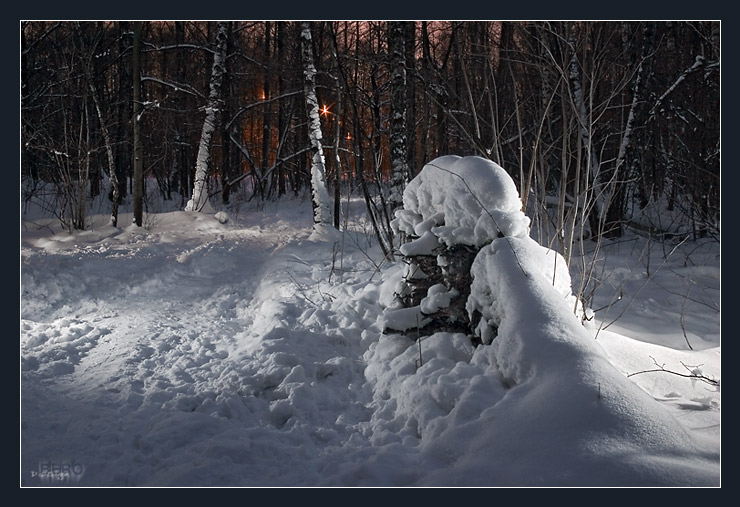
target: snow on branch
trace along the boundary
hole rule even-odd
[[[682,73],[677,79],[658,99],[655,104],[650,111],[650,115],[652,116],[657,108],[661,105],[663,101],[669,94],[673,92],[680,83],[685,80],[686,77],[693,73],[697,71],[704,66],[705,60],[704,56],[698,55],[695,60],[694,64]]]

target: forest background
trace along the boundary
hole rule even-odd
[[[39,201],[71,231],[86,229],[87,200],[108,191],[115,224],[117,203],[133,198],[135,223],[142,226],[151,191],[166,199],[180,199],[183,209],[198,186],[198,168],[205,171],[204,184],[210,203],[219,209],[233,205],[235,192],[249,199],[268,200],[310,189],[316,149],[306,98],[306,68],[314,64],[325,184],[332,194],[333,226],[340,227],[340,196],[357,191],[363,196],[375,235],[389,257],[398,241],[390,225],[404,185],[431,159],[446,154],[485,156],[502,166],[514,179],[538,241],[563,253],[568,262],[584,243],[619,238],[627,227],[658,239],[720,237],[720,23],[716,21],[255,21],[21,21],[21,202]],[[306,27],[311,61],[306,59]]]

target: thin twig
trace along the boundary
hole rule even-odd
[[[720,381],[707,377],[701,373],[697,373],[698,369],[698,366],[693,368],[693,369],[682,362],[680,363],[691,373],[685,374],[665,369],[663,365],[658,364],[656,360],[651,356],[650,356],[654,363],[659,368],[636,372],[627,375],[627,377],[645,373],[658,372],[663,372],[695,380],[697,380],[715,387],[719,388],[720,384]]]
[[[288,277],[293,283],[306,301],[313,305],[313,306],[318,307],[318,305],[307,295],[305,287],[297,281],[290,271],[286,269],[286,273]]]

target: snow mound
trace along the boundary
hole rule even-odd
[[[562,303],[562,312],[554,312],[550,315],[551,319],[562,314],[578,323],[584,311],[582,304],[572,292],[572,281],[564,258],[556,252],[540,245],[530,237],[524,238],[505,238],[497,239],[478,253],[471,269],[473,281],[466,307],[472,319],[475,314],[481,315],[476,331],[483,343],[491,343],[493,330],[498,330],[504,320],[515,314],[512,305],[521,304],[528,308],[533,304],[542,304],[530,300],[535,289],[522,283],[532,278],[538,282],[538,287],[545,287],[549,295],[543,297],[556,299]],[[510,270],[521,277],[518,281],[513,281],[505,276]],[[507,265],[498,264],[504,253],[509,256]]]
[[[404,209],[397,211],[393,225],[395,229],[411,235],[420,236],[421,248],[428,250],[430,245],[430,236],[424,232],[431,232],[447,245],[462,244],[481,246],[502,234],[506,236],[527,236],[530,221],[521,210],[522,204],[514,182],[503,168],[491,161],[477,156],[458,157],[452,154],[435,159],[424,166],[421,171],[406,187],[403,199]]]

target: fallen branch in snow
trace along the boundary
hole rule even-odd
[[[372,245],[368,244],[365,248],[360,244],[359,237],[367,237],[368,228],[364,226],[366,222],[362,222],[363,231],[362,235],[358,233],[353,234],[349,234],[345,224],[345,229],[342,233],[343,242],[346,234],[348,235],[354,245],[373,266],[375,270],[370,280],[378,273],[382,272],[382,265],[389,259],[385,255],[378,263],[373,259],[368,252],[368,248]]]
[[[52,236],[56,234],[55,233],[50,225],[46,224],[47,225],[40,224],[31,220],[24,219],[23,218],[22,223],[24,230],[27,228],[27,223],[33,224],[35,226],[35,230],[47,229],[50,232]]]
[[[692,382],[697,380],[715,387],[718,391],[720,387],[720,381],[704,376],[700,369],[699,369],[701,365],[693,367],[687,365],[682,362],[681,363],[689,372],[689,374],[681,373],[666,369],[664,365],[658,364],[656,360],[651,356],[650,356],[654,363],[659,368],[641,371],[626,375],[629,377],[640,374],[654,372],[664,372],[683,377],[692,379]]]
[[[298,282],[289,270],[286,270],[287,276],[295,286],[297,290],[307,302],[316,307],[319,306],[308,296],[307,292],[306,287]]]

